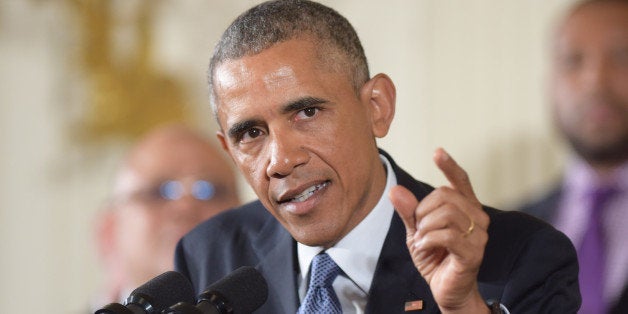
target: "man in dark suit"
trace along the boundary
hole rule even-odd
[[[574,153],[567,165],[565,175],[561,184],[539,200],[524,206],[521,210],[550,222],[569,237],[577,248],[580,261],[580,284],[583,301],[581,313],[625,313],[628,308],[628,248],[625,243],[628,236],[628,143],[628,0],[589,0],[577,3],[559,24],[552,47],[552,68],[550,91],[555,124],[568,141]]]
[[[417,310],[421,313],[560,313],[575,313],[580,303],[575,252],[568,239],[549,225],[527,215],[483,207],[475,196],[467,175],[444,150],[438,149],[433,158],[451,185],[434,188],[415,180],[396,165],[392,157],[377,148],[376,138],[385,136],[393,119],[395,108],[395,88],[390,78],[383,73],[370,77],[364,53],[357,35],[347,20],[331,9],[313,2],[292,0],[263,3],[240,15],[223,34],[211,60],[209,74],[212,106],[220,126],[218,136],[223,146],[255,191],[259,200],[218,216],[200,225],[182,239],[177,248],[175,267],[189,277],[198,291],[244,264],[259,268],[269,285],[269,299],[258,311],[262,313],[400,313]],[[332,270],[333,276],[320,279],[321,269]]]

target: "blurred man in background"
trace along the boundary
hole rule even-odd
[[[115,178],[111,200],[100,214],[96,222],[97,240],[99,258],[104,267],[105,286],[94,307],[125,299],[133,289],[165,271],[173,269],[174,248],[178,240],[198,223],[239,204],[235,177],[230,164],[221,151],[217,150],[204,136],[184,126],[172,125],[158,128],[146,135],[128,154],[122,163]]]
[[[628,0],[590,0],[578,3],[561,22],[554,37],[550,92],[555,122],[575,153],[567,166],[562,184],[540,201],[527,205],[522,209],[552,223],[572,240],[578,251],[580,267],[580,285],[583,301],[580,313],[624,313],[628,307],[628,248],[625,242],[628,236]]]

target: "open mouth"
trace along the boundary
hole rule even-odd
[[[281,203],[285,203],[289,202],[298,203],[306,201],[318,191],[326,187],[330,184],[329,180],[321,183],[312,186],[304,190],[304,191],[297,195],[284,201],[279,202]]]

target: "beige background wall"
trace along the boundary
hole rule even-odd
[[[569,0],[390,0],[386,1],[328,0],[323,2],[337,9],[353,23],[362,39],[373,73],[386,72],[396,83],[398,94],[397,116],[391,134],[379,144],[392,154],[400,165],[417,177],[432,184],[442,184],[444,180],[431,162],[432,151],[442,145],[469,171],[480,199],[489,204],[507,208],[549,183],[559,174],[564,153],[551,128],[544,93],[544,83],[547,66],[546,45],[552,23]],[[68,55],[77,43],[77,30],[63,1],[27,1],[0,0],[0,308],[7,313],[81,313],[101,279],[92,247],[91,219],[108,192],[110,174],[125,148],[125,143],[110,142],[88,147],[73,145],[71,119],[81,112],[81,82],[68,68]],[[210,133],[216,129],[206,103],[205,72],[210,50],[220,33],[235,16],[256,1],[213,0],[209,1],[156,1],[155,48],[160,69],[185,81],[191,96],[199,105],[193,108],[198,125]],[[138,1],[115,1],[121,17]],[[244,199],[254,198],[247,189]]]

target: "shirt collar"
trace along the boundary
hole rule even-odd
[[[394,208],[387,195],[391,188],[397,184],[396,176],[388,159],[380,154],[380,158],[387,169],[387,179],[385,188],[379,201],[370,213],[351,231],[334,246],[326,251],[339,267],[344,271],[345,275],[355,283],[362,290],[366,293],[369,291],[379,256],[393,216]],[[307,271],[314,256],[322,251],[324,247],[311,247],[297,242],[298,256],[302,282],[306,282]]]
[[[621,191],[628,191],[628,161],[625,162],[613,171],[612,175],[604,180],[598,176],[598,175],[592,167],[582,159],[576,156],[572,156],[568,163],[564,184],[567,190],[578,195],[584,195],[596,187],[605,186],[613,186]]]

